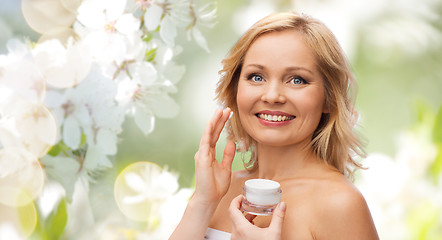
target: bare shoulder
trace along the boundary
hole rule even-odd
[[[315,239],[379,239],[367,204],[364,197],[360,192],[348,179],[343,176],[338,174],[327,179],[327,181],[320,181],[316,184],[318,185],[313,195],[315,199],[311,202],[316,206],[312,216],[315,220],[311,230]]]

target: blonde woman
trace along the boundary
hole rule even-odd
[[[196,188],[180,223],[170,238],[175,239],[245,239],[323,239],[332,240],[359,239],[379,239],[370,213],[364,198],[351,182],[353,170],[361,167],[354,158],[364,155],[360,142],[353,130],[357,115],[354,108],[353,91],[354,80],[343,52],[334,36],[324,24],[312,18],[294,13],[277,13],[260,20],[241,37],[224,60],[219,83],[216,91],[218,101],[227,109],[217,111],[207,125],[202,137],[199,149],[195,156],[196,178]],[[270,179],[280,183],[282,191],[282,201],[276,208],[273,215],[268,217],[250,215],[241,213],[241,193],[246,180],[256,178]],[[245,162],[246,169],[231,173],[231,165],[236,151],[252,151],[252,158]],[[222,161],[215,160],[215,147],[221,132],[225,126],[230,142],[226,145]]]

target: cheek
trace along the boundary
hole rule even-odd
[[[252,114],[253,114],[254,105],[256,102],[257,93],[253,91],[250,87],[242,85],[239,82],[238,87],[237,96],[236,98],[238,111],[239,121],[240,122],[243,129],[249,136],[254,136],[253,131],[254,132],[251,122],[253,118]]]
[[[321,116],[324,111],[324,106],[325,98],[324,94],[322,90],[316,90],[318,91],[305,92],[305,94],[295,96],[297,98],[292,100],[298,103],[297,106],[302,109],[299,109],[302,111],[306,114],[311,115],[315,117]]]
[[[236,99],[237,104],[239,113],[240,115],[250,107],[251,107],[252,102],[251,95],[252,93],[248,90],[250,89],[246,87],[240,82],[238,85],[238,87]]]

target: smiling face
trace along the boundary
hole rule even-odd
[[[324,101],[325,100],[323,79],[317,68],[316,60],[312,51],[305,43],[301,34],[293,30],[286,30],[282,31],[266,33],[257,38],[246,53],[238,82],[237,99],[238,112],[242,126],[249,135],[258,143],[273,146],[287,146],[297,144],[308,145],[312,138],[313,134],[319,123],[322,113],[326,111]]]

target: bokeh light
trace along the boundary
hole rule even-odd
[[[41,166],[38,161],[35,160],[28,163],[24,164],[14,172],[0,178],[0,203],[12,207],[23,206],[28,204],[36,198],[38,197],[43,188],[45,175],[43,170]],[[9,160],[12,162],[23,162],[23,159],[18,159],[10,158]]]
[[[150,162],[136,162],[125,168],[118,176],[115,182],[114,189],[115,199],[120,210],[130,219],[138,221],[153,222],[158,218],[158,212],[162,203],[177,190],[178,186],[174,180],[165,176],[162,168],[157,164]]]
[[[22,12],[25,19],[29,26],[35,31],[42,34],[50,31],[58,27],[66,27],[70,26],[74,22],[76,17],[75,13],[68,11],[60,1],[61,0],[22,0]],[[51,12],[46,10],[51,9]]]
[[[37,213],[34,202],[30,198],[26,204],[19,207],[13,207],[5,205],[0,203],[0,228],[2,228],[0,231],[0,239],[27,239],[34,231],[37,224]],[[22,196],[26,198],[28,196],[24,195]]]

